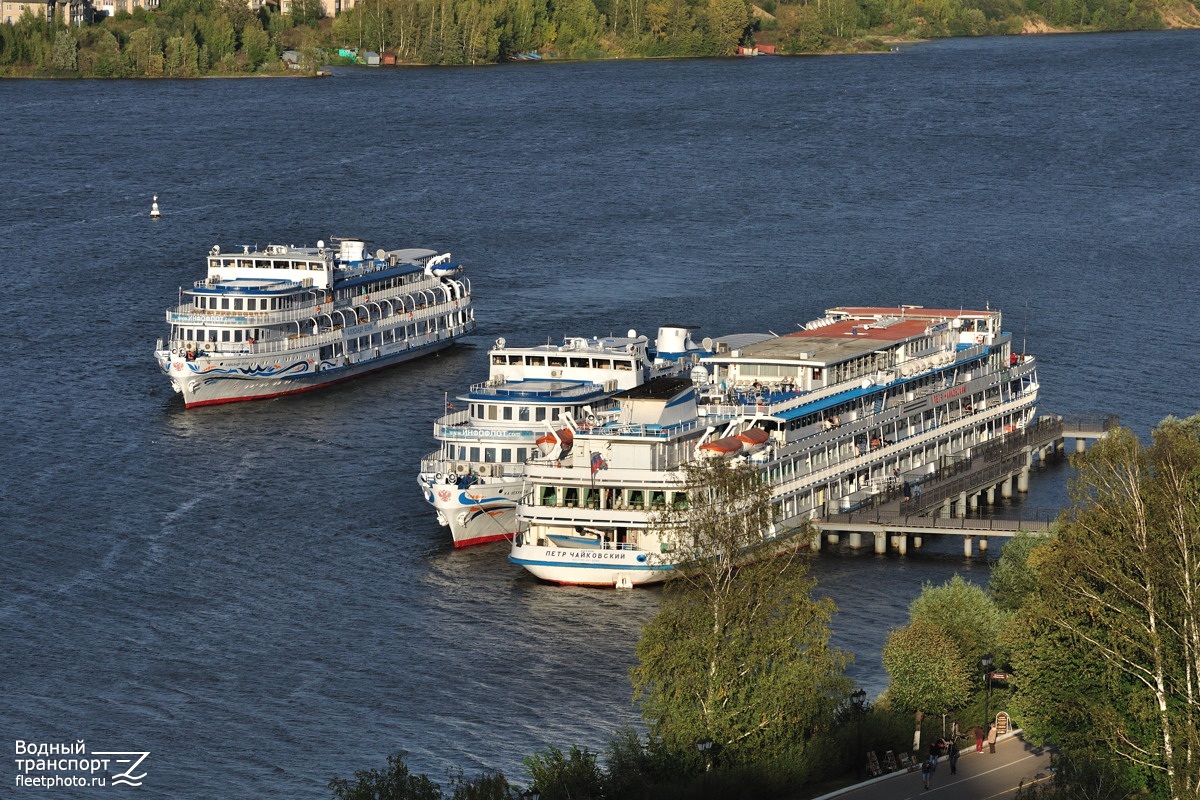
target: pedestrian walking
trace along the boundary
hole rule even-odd
[[[976,725],[973,731],[976,739],[976,752],[983,752],[984,734],[984,730],[981,725]]]
[[[924,761],[922,769],[922,773],[924,788],[927,791],[930,787],[930,781],[932,776],[936,769],[937,761],[937,755],[930,754]]]
[[[995,753],[995,747],[997,736],[997,726],[990,723],[987,738],[989,748],[989,752],[993,754]]]
[[[958,744],[956,739],[951,739],[949,743],[948,761],[951,774],[956,774],[956,767],[960,754]]]

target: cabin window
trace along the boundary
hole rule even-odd
[[[490,463],[494,463],[496,460],[496,449],[493,447],[485,447],[483,451],[483,461]]]
[[[512,448],[502,448],[500,461],[506,463],[512,463]]]
[[[548,360],[548,365],[551,367],[562,367],[566,366],[566,359],[563,357],[550,357]]]
[[[494,365],[505,365],[505,358],[502,354],[497,354],[493,356],[492,363]]]
[[[565,502],[568,507],[577,507],[579,502],[579,490],[575,487],[568,487],[565,489],[564,496]]]
[[[612,369],[612,363],[611,359],[594,359],[594,367],[598,369]]]
[[[232,333],[234,333],[234,342],[241,342],[243,333],[242,330],[236,330]]]
[[[222,336],[221,341],[226,342],[231,341],[231,331],[227,330],[222,330]]]
[[[529,356],[527,360],[527,365],[532,366],[545,366],[545,358],[542,356]]]
[[[498,416],[497,410],[497,406],[493,405],[487,405],[487,418],[490,420],[497,420]]]
[[[503,406],[503,419],[506,421],[511,421],[513,418],[513,408],[510,406]]]
[[[551,422],[560,420],[561,409],[557,407],[551,408]]]
[[[650,504],[652,509],[661,509],[665,507],[665,492],[656,490],[651,492],[650,497]]]
[[[617,370],[632,371],[633,367],[631,361],[618,360],[614,362]]]
[[[572,357],[570,360],[570,366],[574,368],[589,368],[589,359],[582,357]]]
[[[477,462],[480,460],[480,448],[477,446],[472,446],[470,449],[470,461]]]
[[[535,421],[541,422],[546,419],[546,407],[537,407],[536,412]]]
[[[644,509],[644,492],[641,490],[631,490],[629,493],[629,503],[632,508],[637,509]]]
[[[234,298],[233,303],[233,310],[243,310],[243,298]]]
[[[518,410],[518,420],[524,422],[528,422],[530,418],[530,411],[529,407],[522,406]]]
[[[221,303],[220,308],[223,310],[229,310],[230,306],[229,298],[221,297]]]
[[[509,355],[507,358],[507,363],[515,365],[522,365],[522,357],[519,355]]]
[[[546,506],[555,506],[557,502],[555,488],[553,487],[548,486],[542,487],[541,498],[541,505]]]
[[[526,448],[522,447],[516,449],[516,462],[525,462],[528,456]]]

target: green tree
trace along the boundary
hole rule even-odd
[[[243,28],[241,34],[243,51],[247,60],[247,66],[252,71],[256,70],[266,62],[270,49],[270,43],[269,36],[256,19],[250,19]]]
[[[706,17],[709,31],[714,40],[717,55],[734,55],[751,20],[750,8],[746,0],[708,0]]]
[[[124,53],[130,75],[138,77],[159,77],[163,70],[162,35],[156,26],[149,25],[130,32]]]
[[[1033,550],[1049,541],[1049,535],[1041,533],[1020,532],[1005,544],[1000,558],[992,568],[988,591],[997,608],[1002,611],[1012,612],[1018,609],[1023,603],[1037,588],[1038,579],[1029,564],[1029,557]]]
[[[411,773],[402,754],[388,755],[388,767],[382,770],[360,770],[356,772],[353,781],[341,778],[333,778],[329,784],[336,800],[442,800],[442,794],[439,786],[424,775],[415,775]]]
[[[528,774],[544,800],[599,800],[603,797],[604,776],[597,762],[597,755],[573,745],[568,756],[553,746],[524,760]]]
[[[813,599],[806,555],[796,547],[807,540],[808,530],[769,539],[775,523],[768,489],[755,470],[716,459],[691,463],[684,469],[690,507],[665,512],[656,525],[677,537],[678,551],[690,554],[678,568],[681,576],[665,585],[660,612],[645,626],[637,647],[638,664],[631,670],[635,702],[639,702],[653,734],[669,751],[694,753],[693,742],[704,737],[714,742],[725,764],[784,758],[802,753],[810,737],[828,723],[851,688],[843,673],[848,657],[829,645],[829,623],[835,609],[831,599]]]
[[[53,68],[60,71],[73,72],[77,69],[77,55],[78,45],[75,37],[69,29],[63,28],[56,31],[51,60]]]
[[[956,639],[939,626],[927,620],[917,619],[905,627],[891,632],[882,653],[883,664],[890,678],[887,698],[894,706],[911,711],[940,714],[962,707],[970,698],[974,677]]]
[[[1018,678],[1018,699],[1029,729],[1069,748],[1085,750],[1087,735],[1125,763],[1128,775],[1140,779],[1143,793],[1156,798],[1194,797],[1200,790],[1200,415],[1183,420],[1168,418],[1155,429],[1151,446],[1145,448],[1129,430],[1119,429],[1075,459],[1078,474],[1073,486],[1074,506],[1054,540],[1032,552],[1030,562],[1038,578],[1038,588],[1011,629]]]
[[[956,644],[956,650],[962,655],[964,669],[973,672],[981,657],[995,649],[996,643],[1003,630],[1003,619],[993,602],[982,588],[966,581],[958,574],[940,586],[925,585],[920,594],[910,605],[910,620],[928,622],[941,630]]]

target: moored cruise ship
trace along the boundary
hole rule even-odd
[[[594,410],[617,392],[632,389],[656,377],[689,372],[706,351],[692,341],[687,326],[661,326],[654,343],[631,329],[626,336],[568,337],[561,343],[514,347],[501,338],[490,351],[488,380],[455,397],[434,425],[434,435],[441,446],[422,460],[418,481],[427,502],[435,509],[439,523],[449,527],[455,548],[510,538],[516,529],[515,508],[522,492],[522,476],[527,459],[541,456],[556,462],[572,453],[574,436],[594,419]]]
[[[450,254],[426,249],[378,250],[372,255],[363,240],[344,239],[329,248],[320,240],[314,248],[272,244],[261,250],[248,246],[229,254],[214,245],[207,257],[207,277],[180,292],[179,304],[166,312],[170,335],[157,343],[155,357],[161,370],[188,407],[276,397],[320,388],[441,350],[476,327],[469,280],[461,276],[462,266],[450,261]]]
[[[571,452],[561,458],[532,460],[525,469],[526,493],[518,509],[520,533],[514,538],[509,559],[545,581],[622,588],[671,578],[677,553],[687,549],[686,530],[662,524],[665,508],[688,508],[682,465],[701,457],[737,459],[759,469],[769,484],[778,522],[768,536],[783,534],[825,514],[857,507],[897,479],[919,481],[940,463],[967,454],[971,448],[1024,428],[1034,417],[1038,391],[1035,358],[1013,351],[1011,334],[1003,330],[1001,311],[902,308],[838,307],[790,335],[746,335],[702,359],[691,380],[675,378],[654,381],[614,396],[608,405],[596,410],[594,426],[576,433]]]

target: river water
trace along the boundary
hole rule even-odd
[[[1163,416],[1197,412],[1196,252],[1200,252],[1199,32],[949,40],[874,56],[516,65],[473,69],[344,69],[328,80],[1,81],[0,202],[4,318],[2,368],[4,470],[0,471],[0,742],[86,742],[88,751],[146,751],[144,790],[168,798],[328,798],[327,780],[382,765],[388,753],[407,750],[411,767],[442,781],[450,769],[496,768],[523,783],[522,758],[550,745],[601,748],[617,726],[636,722],[627,676],[640,626],[656,611],[659,593],[582,590],[541,585],[505,562],[503,545],[455,553],[421,500],[413,478],[445,396],[483,378],[490,341],[530,342],[687,323],[704,335],[793,327],[835,305],[903,303],[1002,308],[1022,348],[1041,357],[1042,408],[1057,413],[1115,412],[1143,438]],[[375,247],[423,246],[452,251],[475,283],[479,334],[446,354],[312,396],[184,412],[150,358],[179,287],[199,278],[211,245],[310,243],[335,236],[364,237]],[[857,655],[851,674],[874,696],[886,685],[878,651],[925,581],[987,580],[988,560],[965,561],[954,542],[909,557],[824,554],[812,570],[839,606],[834,640]],[[1014,510],[1060,508],[1069,467],[1043,472]],[[98,790],[12,789],[14,796],[92,797]],[[1,785],[14,787],[18,767],[4,758]],[[164,216],[147,218],[154,193]]]

